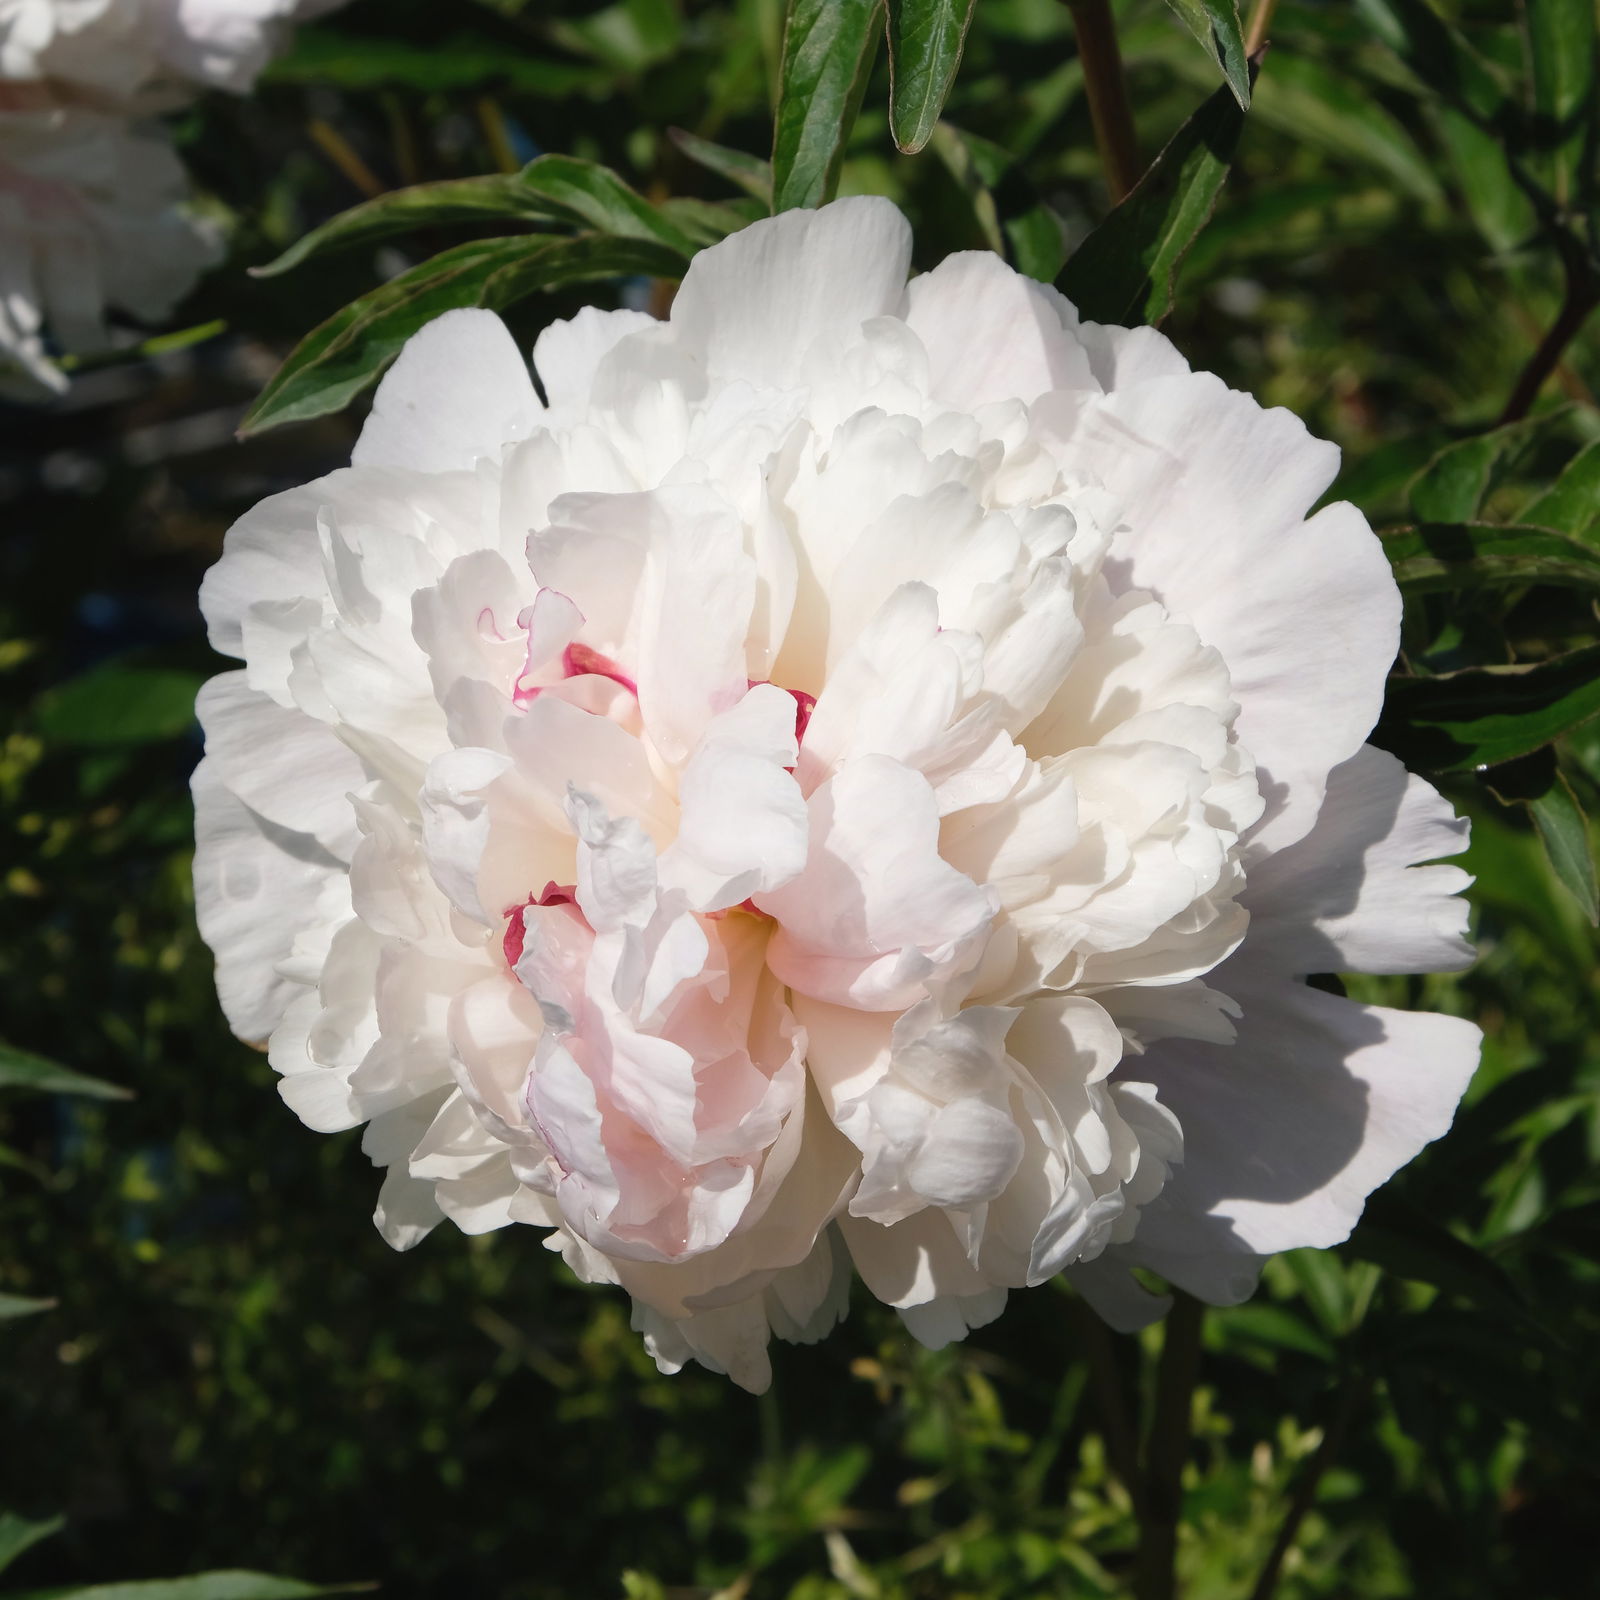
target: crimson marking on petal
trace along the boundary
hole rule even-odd
[[[588,646],[576,642],[566,647],[562,657],[565,676],[596,675],[611,679],[633,694],[637,696],[637,683],[624,673],[616,662]]]
[[[575,885],[560,885],[551,880],[537,896],[530,894],[525,904],[509,906],[502,914],[509,919],[503,938],[502,948],[509,968],[514,972],[523,952],[526,935],[524,912],[528,906],[577,905]]]

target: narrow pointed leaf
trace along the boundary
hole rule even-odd
[[[1600,549],[1542,527],[1477,523],[1429,523],[1385,534],[1383,542],[1399,585],[1407,595],[1538,583],[1600,590]]]
[[[1593,844],[1587,819],[1572,787],[1565,777],[1558,773],[1546,792],[1528,802],[1528,809],[1555,875],[1574,897],[1592,925],[1600,925],[1600,886],[1597,882]]]
[[[307,233],[271,262],[251,269],[252,277],[273,277],[288,271],[312,257],[364,244],[416,228],[502,220],[511,217],[550,218],[555,210],[522,187],[516,174],[491,174],[478,177],[418,185],[393,191],[350,209]]]
[[[890,98],[891,132],[900,151],[914,155],[928,143],[954,82],[977,0],[888,0],[888,44],[891,79]]]
[[[344,307],[303,339],[265,388],[239,429],[243,435],[337,411],[374,382],[412,334],[445,310],[476,306],[499,310],[536,291],[637,274],[677,277],[684,267],[683,255],[658,241],[583,234],[572,238],[532,236],[475,241],[446,251]]]
[[[1251,101],[1252,80],[1237,0],[1167,0],[1171,7],[1221,69],[1225,80],[1242,110],[1248,108]]]
[[[1174,136],[1133,191],[1093,230],[1067,263],[1056,283],[1088,321],[1129,325],[1158,322],[1172,307],[1177,270],[1185,254],[1211,217],[1230,166],[1244,118],[1230,91],[1224,88],[1211,96]]]
[[[0,1571],[4,1570],[27,1549],[58,1532],[64,1525],[64,1519],[60,1517],[35,1521],[10,1512],[0,1513]],[[29,1302],[40,1307],[48,1306],[52,1302]],[[16,1297],[0,1296],[0,1304]],[[6,1314],[0,1309],[0,1318]]]
[[[1600,713],[1600,645],[1591,645],[1533,665],[1468,669],[1435,678],[1391,678],[1386,708],[1372,741],[1432,771],[1462,771],[1497,765],[1524,756]]]
[[[834,196],[847,142],[870,74],[882,20],[883,0],[790,0],[784,34],[772,162],[774,211],[821,206]]]
[[[585,227],[616,236],[654,240],[688,257],[695,252],[694,240],[616,174],[600,164],[562,155],[545,155],[515,174],[494,174],[398,189],[353,208],[311,231],[272,262],[252,270],[257,277],[278,276],[316,255],[364,244],[418,227],[500,222],[512,219]]]
[[[1408,492],[1411,508],[1419,520],[1431,522],[1466,522],[1476,519],[1493,484],[1495,472],[1505,457],[1547,421],[1544,417],[1524,420],[1453,442],[1441,448],[1412,481]]]
[[[674,128],[668,131],[674,143],[690,160],[725,179],[763,202],[769,211],[772,203],[773,183],[771,163],[753,155],[715,143],[681,129]]]
[[[1585,152],[1596,115],[1596,9],[1593,0],[1526,0],[1522,8],[1531,60],[1535,115],[1534,137],[1545,152],[1557,201],[1571,201],[1593,165],[1592,157],[1586,164]]]
[[[46,1588],[8,1595],[6,1600],[312,1600],[316,1597],[371,1591],[376,1585],[366,1584],[315,1585],[288,1578],[241,1570],[225,1570],[178,1578]]]
[[[8,1044],[0,1043],[0,1090],[23,1089],[43,1093],[57,1093],[112,1100],[125,1100],[133,1097],[130,1090],[80,1072],[44,1057]]]

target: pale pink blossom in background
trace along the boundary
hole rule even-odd
[[[286,44],[293,21],[332,9],[342,0],[0,0],[0,379],[36,393],[63,390],[67,380],[51,356],[50,343],[73,353],[105,347],[108,309],[153,322],[165,318],[221,253],[217,230],[197,218],[190,207],[187,176],[162,127],[147,114],[178,105],[200,88],[247,92],[273,53]]]
[[[198,911],[232,1027],[268,1047],[287,1103],[314,1129],[368,1125],[363,1148],[386,1171],[376,1220],[391,1244],[409,1248],[445,1216],[470,1232],[529,1222],[580,1278],[621,1285],[662,1368],[694,1358],[753,1389],[769,1382],[768,1339],[817,1340],[844,1312],[851,1272],[934,1347],[994,1318],[1010,1293],[1064,1273],[1119,1327],[1160,1314],[1134,1265],[1215,1302],[1248,1296],[1266,1253],[1343,1239],[1371,1190],[1446,1128],[1478,1056],[1469,1023],[1360,1005],[1306,985],[1308,973],[1433,971],[1467,962],[1461,871],[1428,863],[1461,850],[1466,830],[1432,789],[1365,744],[1398,641],[1399,600],[1378,540],[1348,504],[1308,514],[1335,474],[1337,451],[1186,363],[1159,332],[1083,325],[1063,298],[985,254],[958,255],[908,284],[909,229],[888,201],[860,198],[759,223],[695,259],[667,321],[594,309],[545,330],[533,352],[540,388],[494,315],[452,311],[414,337],[380,387],[350,468],[261,504],[234,528],[201,596],[215,647],[244,661],[201,694],[208,753],[196,774]]]

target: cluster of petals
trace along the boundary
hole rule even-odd
[[[176,104],[194,87],[247,91],[292,21],[339,0],[0,0],[0,374],[35,392],[65,389],[66,379],[51,357],[51,346],[79,352],[105,346],[108,308],[151,322],[164,318],[218,255],[217,237],[187,208],[188,179],[164,131],[149,115]]]
[[[234,1030],[267,1045],[287,1103],[314,1129],[366,1126],[385,1238],[407,1248],[446,1216],[468,1232],[532,1223],[581,1279],[621,1285],[662,1368],[696,1359],[754,1389],[768,1382],[769,1339],[816,1340],[844,1313],[852,1274],[933,1347],[993,1319],[1010,1293],[1065,1273],[1110,1321],[1130,1327],[1160,1312],[1134,1267],[1217,1302],[1247,1296],[1266,1253],[1344,1238],[1369,1192],[1445,1128],[1476,1061],[1477,1032],[1459,1019],[1363,1006],[1305,983],[1313,973],[1435,971],[1467,960],[1459,869],[1465,829],[1435,792],[1365,741],[1397,643],[1399,600],[1377,539],[1348,504],[1307,514],[1334,476],[1336,451],[1186,363],[1160,333],[1097,326],[990,254],[957,255],[909,282],[910,230],[889,202],[861,198],[760,222],[695,259],[667,320],[592,309],[545,329],[528,366],[491,313],[449,312],[414,337],[382,384],[349,468],[261,504],[235,527],[201,594],[214,645],[244,662],[201,694],[208,753],[196,774],[198,914]]]

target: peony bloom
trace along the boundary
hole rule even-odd
[[[318,1130],[366,1124],[385,1238],[408,1248],[446,1215],[468,1232],[531,1222],[581,1278],[626,1288],[650,1351],[667,1371],[692,1357],[753,1389],[768,1382],[768,1335],[814,1341],[843,1313],[851,1271],[934,1347],[994,1318],[1011,1292],[1065,1272],[1119,1326],[1161,1309],[1127,1271],[1141,1264],[1213,1302],[1247,1296],[1265,1253],[1344,1238],[1371,1190],[1445,1129],[1477,1059],[1477,1030],[1454,1018],[1369,1008],[1306,986],[1308,973],[1429,971],[1466,962],[1461,871],[1427,863],[1462,848],[1465,830],[1434,791],[1364,743],[1396,648],[1400,604],[1378,541],[1348,504],[1305,515],[1334,475],[1336,450],[1185,363],[1160,333],[1083,324],[1063,298],[985,254],[958,255],[908,284],[908,225],[887,201],[859,198],[758,223],[695,259],[667,322],[595,309],[547,328],[533,349],[540,390],[495,316],[452,311],[417,334],[383,382],[350,468],[261,504],[235,527],[201,594],[214,645],[245,662],[201,694],[208,753],[196,774],[198,912],[233,1029],[268,1046],[286,1101]]]
[[[8,369],[50,389],[64,389],[67,381],[46,353],[43,335],[46,323],[59,344],[73,351],[98,349],[106,344],[105,313],[110,306],[146,320],[163,319],[219,254],[216,238],[184,209],[187,186],[182,168],[164,137],[131,128],[121,119],[86,110],[10,109],[22,98],[0,82],[0,374]]]

